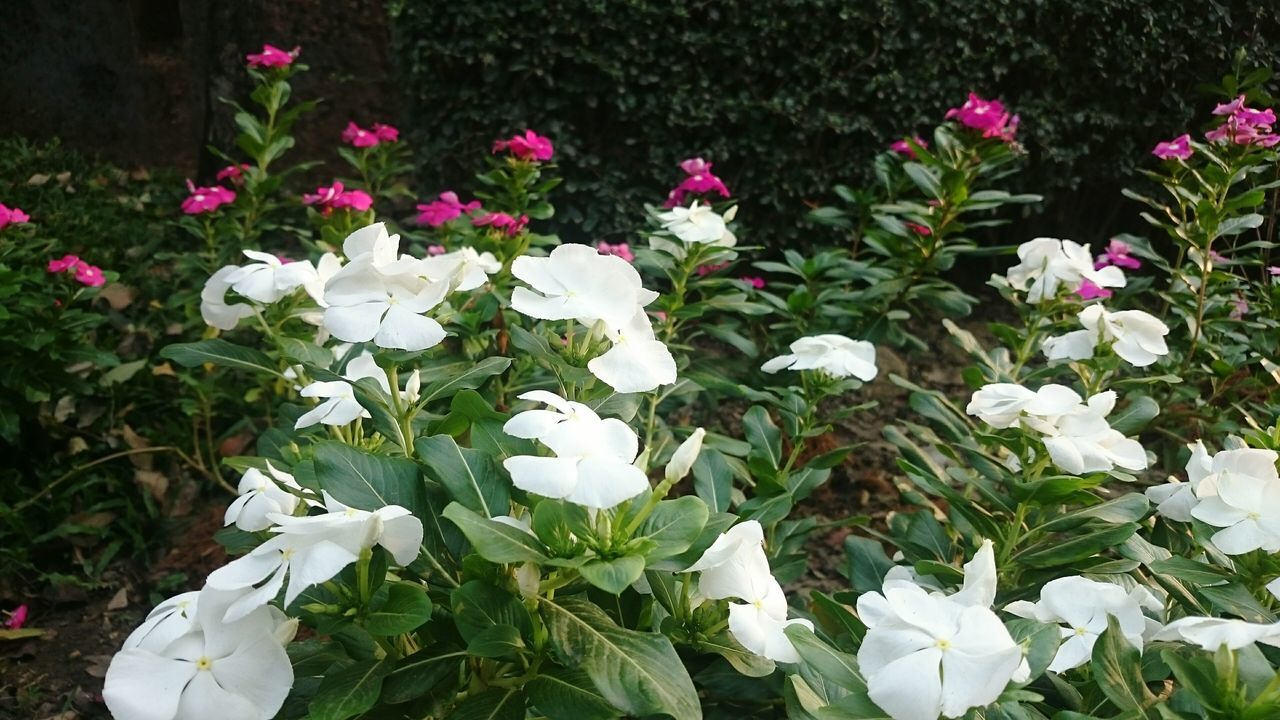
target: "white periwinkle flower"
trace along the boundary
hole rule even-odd
[[[758,521],[752,520],[738,524],[721,535],[686,572],[698,572],[698,596],[709,599],[739,599],[743,603],[729,603],[729,631],[746,650],[778,662],[799,662],[799,655],[785,633],[785,628],[796,623],[813,630],[813,624],[803,619],[787,619],[787,605],[785,595],[779,583],[772,575],[764,549],[763,529]]]
[[[313,280],[317,275],[316,268],[308,261],[285,263],[273,254],[246,249],[242,252],[252,260],[258,261],[241,267],[226,276],[226,280],[237,293],[256,301],[269,304],[276,302],[298,288]]]
[[[348,342],[372,341],[379,347],[415,351],[429,348],[440,343],[446,334],[439,322],[422,314],[439,305],[449,290],[448,282],[430,282],[412,273],[386,274],[373,265],[372,257],[364,256],[349,263],[327,283],[324,299],[328,306],[324,315],[324,326],[335,337]]]
[[[1225,554],[1235,555],[1261,549],[1269,553],[1280,552],[1280,481],[1276,467],[1277,455],[1276,451],[1257,449],[1237,449],[1218,452],[1212,462],[1213,475],[1202,480],[1195,491],[1199,502],[1189,511],[1193,517],[1220,529],[1211,537],[1212,544]]]
[[[243,303],[226,304],[225,296],[231,285],[227,278],[240,269],[233,264],[221,268],[208,279],[202,290],[200,309],[202,318],[206,324],[217,329],[227,331],[234,329],[241,320],[254,314],[253,306]]]
[[[736,238],[727,230],[726,219],[714,211],[710,206],[700,204],[696,199],[690,207],[675,207],[657,216],[664,228],[686,243],[697,244],[712,244],[731,248],[736,242]]]
[[[1046,434],[1043,441],[1053,463],[1064,472],[1078,475],[1089,472],[1108,471],[1117,466],[1130,470],[1146,469],[1148,463],[1145,451],[1140,443],[1111,428],[1105,419],[1115,406],[1117,397],[1115,391],[1106,391],[1089,397],[1087,403],[1037,429]]]
[[[531,410],[515,414],[504,426],[504,432],[515,437],[537,440],[555,453],[555,457],[513,456],[502,461],[516,487],[548,498],[560,498],[588,508],[609,509],[649,488],[646,474],[632,464],[638,454],[638,439],[634,431],[622,421],[613,418],[602,419],[588,406],[564,399],[547,391],[529,391],[518,397],[548,405],[554,410]]]
[[[199,591],[190,591],[167,599],[155,607],[147,616],[143,623],[128,636],[122,645],[122,649],[141,647],[155,651],[163,650],[175,639],[196,629]]]
[[[887,580],[881,593],[871,592],[859,596],[857,607],[859,616],[869,629],[858,652],[858,663],[867,680],[869,697],[895,720],[934,720],[940,716],[958,718],[971,708],[986,706],[995,700],[1010,682],[1026,673],[1021,650],[996,615],[980,601],[988,596],[987,569],[994,577],[994,562],[976,557],[972,566],[966,564],[966,573],[985,576],[969,585],[983,590],[950,597],[930,592],[908,581]]]
[[[192,607],[185,608],[179,624],[187,630],[162,642],[154,631],[140,644],[130,645],[114,656],[106,674],[103,698],[116,720],[269,720],[277,714],[292,686],[294,678],[291,662],[283,647],[292,637],[296,622],[286,620],[276,608],[260,607],[235,622],[222,622],[223,611],[236,594],[219,592],[206,586]],[[160,607],[180,600],[175,598]]]
[[[1070,412],[1084,401],[1072,388],[1055,384],[1048,384],[1035,391],[1010,383],[991,383],[974,392],[966,409],[967,414],[976,416],[994,428],[1007,428],[1015,426],[1027,416],[1043,419],[1052,419]]]
[[[352,383],[362,378],[373,377],[385,392],[391,393],[386,371],[377,366],[372,355],[366,353],[349,362],[344,376],[347,380],[314,382],[301,390],[300,395],[311,398],[325,398],[321,404],[299,417],[295,424],[295,429],[300,429],[317,423],[339,426],[348,424],[361,417],[369,417],[369,413],[356,400]]]
[[[1008,270],[1006,276],[1011,287],[1028,291],[1027,302],[1037,303],[1056,296],[1061,286],[1072,292],[1079,288],[1086,279],[1101,287],[1124,287],[1126,282],[1123,272],[1119,267],[1109,266],[1095,270],[1093,257],[1087,244],[1081,245],[1072,241],[1049,238],[1037,238],[1019,246],[1017,250],[1020,263]]]
[[[1060,673],[1089,662],[1093,648],[1100,634],[1108,628],[1108,616],[1115,616],[1127,641],[1140,651],[1143,646],[1143,635],[1149,625],[1142,609],[1160,609],[1160,602],[1141,585],[1128,592],[1118,585],[1090,580],[1079,575],[1054,579],[1042,587],[1039,602],[1020,601],[1008,604],[1003,610],[1014,615],[1048,624],[1059,624],[1062,641],[1048,669]]]
[[[675,360],[667,346],[655,337],[650,320],[642,308],[637,307],[630,321],[621,327],[605,326],[605,334],[613,344],[608,351],[590,360],[587,365],[591,373],[620,393],[649,392],[663,385],[674,383],[677,378],[677,369]]]
[[[533,318],[548,320],[577,320],[589,325],[600,319],[611,328],[625,328],[634,318],[637,308],[648,304],[658,297],[657,293],[644,289],[639,275],[632,265],[619,257],[600,254],[595,248],[576,244],[557,246],[547,257],[520,256],[512,263],[512,274],[533,288],[518,287],[512,292],[511,307],[517,311]]]
[[[866,383],[875,378],[878,371],[875,361],[875,348],[871,343],[833,334],[823,334],[799,339],[790,345],[791,354],[783,355],[768,361],[760,368],[767,373],[774,373],[782,369],[801,370],[821,370],[836,378],[856,377]]]
[[[706,434],[704,429],[699,427],[678,447],[665,467],[664,476],[668,482],[677,482],[687,476],[692,469],[702,448],[703,440]]]
[[[1179,640],[1200,646],[1203,649],[1214,652],[1225,645],[1228,649],[1237,650],[1256,642],[1280,647],[1280,623],[1268,624],[1252,623],[1236,619],[1201,617],[1184,617],[1169,623],[1151,637],[1155,640]]]
[[[338,272],[343,266],[343,260],[331,252],[325,252],[315,266],[315,274],[307,280],[303,287],[312,300],[323,309],[327,304],[324,300],[324,287]],[[321,321],[317,321],[312,324],[320,324]]]
[[[306,587],[327,581],[356,560],[362,550],[380,545],[402,566],[412,563],[419,553],[423,535],[422,523],[402,506],[390,505],[372,512],[349,508],[325,493],[325,514],[298,517],[276,514],[270,516],[276,535],[250,552],[213,572],[208,579],[209,586],[217,589],[248,591],[227,608],[224,620],[230,622],[245,616],[274,599],[279,593],[287,575],[289,580],[284,597],[284,606],[289,606]]]
[[[292,475],[275,468],[268,459],[266,473],[252,467],[243,474],[238,487],[239,496],[228,508],[224,517],[224,525],[234,524],[240,529],[250,533],[268,529],[272,524],[267,515],[275,513],[291,515],[301,501],[299,496],[287,489],[303,492]]]
[[[1042,348],[1049,359],[1064,359],[1081,360],[1091,357],[1098,342],[1110,343],[1112,350],[1125,361],[1137,367],[1146,367],[1169,352],[1164,337],[1170,329],[1156,317],[1142,311],[1133,310],[1110,312],[1098,304],[1083,309],[1077,316],[1084,330],[1075,331],[1062,336],[1045,339]]]
[[[1188,446],[1192,453],[1186,465],[1188,481],[1182,482],[1171,475],[1168,483],[1147,488],[1145,494],[1150,501],[1156,504],[1156,511],[1161,515],[1171,520],[1182,522],[1190,522],[1192,518],[1191,510],[1198,504],[1197,489],[1205,479],[1213,474],[1213,456],[1209,455],[1202,441],[1198,440]]]
[[[469,291],[480,287],[488,282],[488,276],[501,270],[503,264],[490,252],[478,253],[473,248],[464,247],[456,251],[422,259],[419,265],[421,272],[433,281],[447,281],[455,285],[457,291]]]

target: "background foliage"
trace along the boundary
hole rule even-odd
[[[576,240],[577,225],[595,238],[620,235],[644,202],[660,202],[676,176],[678,160],[702,153],[743,201],[743,218],[753,230],[752,242],[778,243],[802,238],[808,230],[796,224],[806,202],[828,200],[833,182],[866,181],[872,155],[905,133],[927,129],[971,90],[1000,97],[1026,120],[1020,133],[1033,163],[1018,187],[1044,193],[1049,216],[1032,224],[1084,242],[1103,238],[1134,217],[1119,194],[1119,183],[1157,142],[1185,125],[1204,100],[1194,87],[1229,69],[1234,52],[1243,46],[1252,66],[1274,66],[1280,19],[1262,4],[1236,0],[1072,0],[974,3],[957,0],[781,0],[773,3],[569,0],[532,7],[491,0],[441,5],[420,0],[392,0],[390,7],[417,146],[423,161],[424,191],[465,181],[470,150],[512,130],[532,127],[554,138],[567,180],[559,195],[558,231]]]

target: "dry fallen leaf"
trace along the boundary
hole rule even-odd
[[[91,676],[97,678],[104,678],[111,661],[111,655],[88,655],[83,659],[90,665],[85,671]]]
[[[38,173],[33,175],[28,179],[27,184],[31,186],[41,186],[45,184],[50,180],[51,175]]]
[[[120,283],[113,283],[106,286],[99,291],[99,297],[105,299],[113,310],[119,311],[128,307],[134,300],[139,292],[135,289]]]
[[[169,483],[168,477],[162,473],[150,470],[139,469],[134,472],[134,480],[148,490],[157,501],[163,503],[167,494]]]
[[[106,610],[111,611],[123,609],[128,606],[128,599],[127,588],[121,587],[106,605]]]
[[[175,377],[176,375],[170,363],[166,362],[152,367],[152,376],[162,376]]]

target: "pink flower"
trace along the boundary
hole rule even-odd
[[[358,148],[366,148],[375,146],[379,144],[380,140],[375,132],[361,128],[353,121],[349,121],[341,136],[343,142]]]
[[[29,609],[27,604],[21,604],[9,614],[10,617],[4,623],[4,627],[8,629],[15,630],[21,629],[26,624]]]
[[[685,190],[679,186],[670,191],[667,198],[663,203],[663,207],[668,209],[683,205],[684,201]]]
[[[244,175],[250,168],[249,164],[243,163],[238,165],[229,165],[218,171],[215,177],[218,181],[229,180],[236,185],[242,184]]]
[[[1213,142],[1228,142],[1240,145],[1254,145],[1268,148],[1280,143],[1280,136],[1272,132],[1272,127],[1276,121],[1276,115],[1272,109],[1257,110],[1244,106],[1245,96],[1241,95],[1231,102],[1218,105],[1212,114],[1226,117],[1225,123],[1205,134],[1207,139]]]
[[[1280,276],[1280,266],[1268,266],[1268,273],[1272,276]]]
[[[477,227],[488,226],[505,231],[508,236],[513,236],[518,234],[524,229],[528,222],[528,215],[522,215],[518,220],[507,213],[498,212],[472,217],[472,224]]]
[[[1129,255],[1131,248],[1127,243],[1113,238],[1109,244],[1104,254],[1096,257],[1095,269],[1100,269],[1107,266],[1116,266],[1131,269],[1139,269],[1142,264],[1138,259]]]
[[[1249,305],[1243,296],[1237,296],[1232,302],[1233,309],[1229,312],[1229,317],[1234,320],[1241,320],[1249,312]]]
[[[688,194],[707,194],[713,192],[727,199],[731,194],[725,183],[710,170],[713,164],[700,157],[683,160],[678,166],[686,173],[686,178],[679,183],[676,188],[670,191],[667,198],[664,202],[663,207],[670,208],[683,205]]]
[[[102,270],[98,267],[85,263],[81,263],[75,270],[75,280],[83,285],[91,287],[99,287],[105,284],[105,278]]]
[[[1227,258],[1214,250],[1210,250],[1208,254],[1211,262],[1216,263],[1227,263]]]
[[[551,159],[554,151],[552,143],[549,138],[542,136],[531,130],[526,130],[523,135],[516,135],[508,139],[495,141],[492,149],[493,153],[508,151],[514,156],[522,160],[531,161],[547,161]]]
[[[234,202],[236,198],[236,192],[222,186],[202,187],[195,187],[189,179],[187,184],[191,195],[181,203],[181,208],[184,213],[190,215],[196,215],[215,211],[223,205]]]
[[[979,130],[986,131],[1004,126],[1008,117],[1002,102],[995,100],[988,101],[971,92],[962,107],[949,109],[945,115],[945,119],[958,118],[960,123],[968,127]]]
[[[25,223],[29,221],[29,216],[19,208],[10,208],[0,203],[0,230],[10,224],[14,224]]]
[[[904,225],[911,231],[918,235],[926,237],[931,236],[932,232],[931,228],[925,225],[912,222],[905,222]]]
[[[285,51],[269,44],[264,44],[262,52],[249,54],[245,57],[250,68],[271,68],[286,67],[293,63],[300,53],[300,48],[296,47],[291,51]]]
[[[1193,153],[1193,149],[1189,146],[1190,138],[1189,134],[1184,134],[1172,140],[1158,143],[1152,153],[1159,158],[1163,160],[1175,159],[1184,160],[1190,158]]]
[[[714,264],[706,264],[698,266],[696,271],[699,276],[705,276],[725,268],[729,265],[728,261]]]
[[[600,255],[611,255],[619,257],[623,259],[629,263],[634,261],[635,257],[628,243],[623,242],[612,244],[602,241],[596,246]]]
[[[445,254],[447,252],[445,247],[441,245],[431,245],[426,248],[428,256],[437,256]]]
[[[759,290],[764,288],[766,284],[762,277],[754,276],[744,276],[739,279],[755,289]]]
[[[1098,286],[1088,279],[1084,279],[1080,287],[1076,290],[1076,294],[1083,300],[1090,300],[1100,298],[1108,298],[1113,295],[1113,291]]]
[[[915,150],[906,139],[900,139],[889,146],[890,150],[898,153],[912,159],[916,159],[917,155]],[[930,146],[924,139],[916,135],[911,140],[918,146],[926,149]]]
[[[1245,95],[1240,95],[1235,99],[1228,103],[1218,104],[1211,114],[1219,116],[1233,115],[1244,108]]]
[[[468,214],[479,209],[482,204],[478,201],[473,201],[465,204],[461,203],[456,193],[452,191],[447,191],[440,194],[438,199],[429,203],[416,205],[419,212],[417,219],[419,225],[425,224],[434,227],[439,227],[465,213]]]
[[[372,198],[365,192],[358,190],[346,190],[341,182],[336,181],[330,186],[319,186],[315,194],[303,194],[302,199],[303,205],[311,205],[320,208],[322,213],[328,215],[335,209],[348,209],[362,212],[368,210],[372,205]]]
[[[84,263],[78,256],[67,254],[60,259],[48,261],[47,270],[50,273],[59,273],[74,269]]]
[[[372,207],[373,201],[372,196],[361,190],[346,190],[330,203],[333,209],[347,209],[362,212],[368,211]]]
[[[399,137],[399,130],[392,125],[374,122],[372,129],[379,141],[384,142],[397,142]]]

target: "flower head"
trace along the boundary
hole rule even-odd
[[[324,215],[329,215],[334,209],[345,209],[363,213],[372,207],[372,197],[362,190],[347,190],[341,182],[335,181],[332,185],[318,187],[315,194],[303,194],[302,199],[303,204],[318,207]]]
[[[635,257],[628,243],[622,242],[611,244],[601,240],[596,247],[598,252],[603,255],[610,255],[622,258],[629,263],[634,261]]]
[[[696,244],[708,244],[726,247],[731,247],[737,243],[732,234],[727,230],[726,218],[717,213],[708,205],[703,205],[695,200],[690,207],[675,207],[656,216],[664,228],[685,243]]]
[[[292,475],[277,469],[268,460],[266,473],[252,467],[243,474],[238,487],[239,496],[228,508],[224,516],[224,525],[233,525],[247,532],[257,532],[268,529],[273,524],[268,518],[269,514],[278,513],[292,515],[301,501],[299,495],[304,492]]]
[[[215,211],[222,206],[234,202],[236,198],[236,192],[222,186],[202,187],[196,187],[189,179],[187,183],[190,194],[181,204],[181,209],[185,214],[192,215],[207,213]]]
[[[3,625],[6,629],[15,630],[21,629],[26,623],[29,610],[28,604],[21,604],[12,611],[8,613],[9,617],[4,621]]]
[[[285,51],[269,44],[264,44],[262,51],[258,53],[250,53],[245,57],[250,68],[278,68],[290,66],[300,53],[300,48],[296,47],[290,51]]]
[[[472,226],[481,227],[487,226],[504,232],[509,236],[516,236],[526,228],[529,218],[527,214],[517,218],[502,212],[494,212],[477,215],[472,217]]]
[[[1236,449],[1219,452],[1213,458],[1210,468],[1213,472],[1199,481],[1194,489],[1198,503],[1189,511],[1192,517],[1220,529],[1211,538],[1212,544],[1225,554],[1236,555],[1262,549],[1269,553],[1280,552],[1280,479],[1276,467],[1278,456],[1275,451],[1259,449]]]
[[[26,223],[30,220],[29,216],[19,208],[10,208],[0,203],[0,230],[11,224],[17,224]]]
[[[255,301],[268,304],[276,302],[290,294],[296,289],[305,285],[315,277],[316,269],[309,261],[285,263],[277,256],[269,253],[246,249],[242,251],[245,256],[256,262],[245,265],[226,275],[225,279],[237,293]]]
[[[739,279],[754,289],[760,290],[766,286],[766,282],[762,277],[756,276],[744,276]]]
[[[1107,311],[1100,303],[1086,308],[1076,316],[1084,329],[1058,337],[1047,338],[1042,348],[1049,359],[1061,359],[1082,360],[1091,357],[1098,342],[1109,343],[1113,351],[1120,357],[1136,367],[1146,367],[1168,353],[1168,348],[1164,338],[1170,330],[1162,321],[1147,313],[1135,310],[1113,312]]]
[[[356,148],[366,148],[373,147],[379,144],[381,140],[375,131],[363,129],[353,121],[349,121],[341,136],[342,141]]]
[[[233,184],[238,185],[242,184],[245,173],[250,170],[250,166],[246,163],[227,165],[217,172],[215,178],[220,181],[228,180]]]
[[[1280,142],[1280,136],[1271,130],[1277,119],[1272,109],[1252,109],[1244,105],[1245,96],[1241,95],[1231,102],[1218,105],[1212,114],[1226,117],[1222,125],[1206,133],[1206,139],[1220,143],[1233,143],[1239,145],[1255,145],[1261,147],[1272,147]]]
[[[905,156],[910,159],[916,159],[917,154],[911,143],[904,139],[900,139],[890,144],[889,149],[892,151]],[[912,137],[912,141],[917,146],[926,149],[930,146],[924,139],[917,135]]]
[[[492,153],[507,151],[513,156],[521,160],[545,162],[552,159],[554,152],[553,145],[549,138],[539,135],[532,130],[526,130],[522,135],[518,134],[508,139],[494,141]]]
[[[490,252],[479,253],[471,247],[464,247],[456,251],[432,255],[420,261],[419,266],[422,275],[433,281],[444,281],[450,283],[457,291],[470,291],[487,284],[489,275],[499,272],[503,264]]]
[[[1159,142],[1151,153],[1162,160],[1168,160],[1172,159],[1185,160],[1191,157],[1193,150],[1190,145],[1190,138],[1189,134],[1184,134],[1169,141],[1163,142]]]
[[[623,328],[632,322],[637,309],[657,299],[657,293],[644,289],[638,272],[622,258],[612,255],[602,255],[595,249],[585,245],[566,244],[555,247],[547,257],[520,256],[512,263],[512,274],[531,288],[516,287],[511,296],[511,307],[524,315],[545,320],[559,320],[574,319],[588,325],[602,319],[608,327]]]
[[[437,199],[429,203],[416,205],[418,213],[417,224],[438,227],[464,214],[469,214],[481,208],[481,203],[476,200],[464,204],[459,199],[457,194],[452,191],[441,192]]]
[[[1018,246],[1017,252],[1020,262],[1007,271],[1006,277],[1011,287],[1018,290],[1027,290],[1027,302],[1037,303],[1057,296],[1060,287],[1064,286],[1070,291],[1080,290],[1086,280],[1099,288],[1122,287],[1127,283],[1123,271],[1116,267],[1110,266],[1096,269],[1088,245],[1081,245],[1072,241],[1049,238],[1038,238]]]
[[[353,383],[363,378],[373,378],[383,390],[389,394],[391,390],[386,371],[376,365],[372,355],[365,353],[350,361],[343,376],[344,380],[313,382],[298,393],[303,397],[323,399],[321,403],[298,418],[295,424],[295,429],[305,428],[318,423],[333,426],[347,425],[356,419],[370,416],[368,412],[356,399]]]
[[[1020,121],[1017,115],[1011,116],[999,100],[986,100],[971,92],[962,106],[948,110],[944,119],[956,119],[961,125],[982,132],[983,138],[998,138],[1008,142],[1012,142]]]
[[[82,262],[75,270],[75,280],[81,284],[90,287],[99,287],[105,284],[105,277],[101,268]]]
[[[590,360],[587,367],[594,375],[620,393],[647,392],[676,381],[677,371],[675,360],[667,346],[656,338],[650,321],[642,306],[637,305],[631,318],[627,323],[617,326],[605,323],[604,334],[612,343],[610,349],[601,355]]]
[[[774,373],[783,369],[798,370],[820,370],[836,378],[856,377],[865,382],[869,382],[875,378],[878,372],[875,362],[875,348],[871,343],[832,334],[824,334],[800,339],[790,345],[791,354],[783,355],[764,363],[761,368],[765,373]]]
[[[50,260],[47,266],[48,273],[59,273],[69,271],[73,271],[84,263],[77,255],[66,254],[60,259],[54,260]]]
[[[1140,651],[1143,646],[1143,636],[1149,627],[1142,609],[1160,610],[1160,602],[1141,585],[1128,592],[1118,585],[1077,576],[1069,576],[1050,581],[1041,588],[1038,603],[1021,601],[1010,604],[1003,609],[1014,615],[1048,624],[1059,624],[1062,641],[1048,669],[1058,674],[1089,662],[1098,637],[1108,626],[1108,617],[1116,617],[1127,641]]]
[[[374,122],[372,129],[379,141],[388,143],[393,142],[397,142],[399,138],[399,130],[395,127],[388,124]]]

